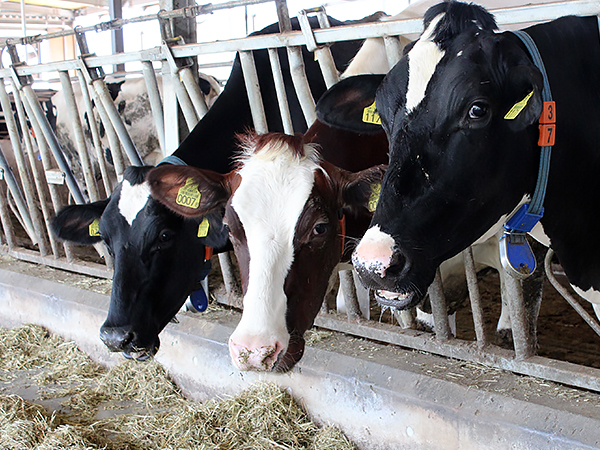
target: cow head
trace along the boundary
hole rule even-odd
[[[430,9],[425,16],[423,34],[385,78],[377,92],[376,105],[390,144],[390,166],[384,180],[380,199],[370,227],[354,252],[353,263],[365,283],[375,289],[384,302],[403,309],[415,305],[423,296],[441,262],[453,256],[481,237],[519,204],[524,195],[533,191],[539,156],[535,146],[537,126],[533,126],[541,112],[541,76],[515,38],[494,33],[496,26],[492,15],[477,5],[454,2],[445,2]],[[515,105],[519,113],[506,116]]]
[[[159,333],[175,315],[197,284],[204,264],[205,246],[220,247],[227,243],[227,234],[223,230],[220,214],[208,214],[193,220],[186,220],[170,211],[150,196],[150,188],[145,179],[150,167],[130,167],[125,172],[123,180],[108,199],[89,204],[68,206],[58,213],[52,222],[53,230],[59,238],[81,244],[90,245],[101,241],[105,243],[114,262],[113,285],[108,315],[100,331],[101,339],[111,351],[123,352],[137,359],[144,359],[155,354],[159,347]],[[205,216],[210,223],[206,237],[198,237],[199,225]]]
[[[243,154],[235,171],[225,175],[190,167],[160,166],[148,175],[154,197],[184,217],[194,217],[225,208],[224,218],[240,267],[244,293],[242,318],[228,343],[234,365],[243,370],[288,370],[301,358],[305,345],[303,334],[311,326],[324,298],[330,277],[342,254],[340,219],[346,211],[367,210],[371,183],[381,179],[384,168],[377,167],[353,174],[321,161],[314,146],[304,144],[301,136],[290,136],[278,133],[242,137]],[[193,186],[200,194],[200,203],[191,207],[177,200],[185,186]]]

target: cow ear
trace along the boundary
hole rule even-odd
[[[374,212],[378,202],[383,178],[388,165],[378,165],[356,173],[342,171],[345,181],[341,189],[342,201],[345,208],[349,208],[355,210],[365,209],[370,212]]]
[[[318,119],[330,126],[358,133],[375,133],[381,131],[381,122],[376,110],[375,99],[376,91],[386,75],[377,75],[371,74],[350,77],[342,80],[330,88],[319,100],[316,107],[316,111]]]
[[[203,216],[219,209],[227,202],[231,194],[227,180],[227,176],[207,170],[198,169],[190,166],[168,165],[160,165],[149,172],[146,178],[150,185],[153,197],[168,208],[181,216],[191,218]]]
[[[522,64],[513,67],[507,72],[503,99],[506,99],[503,109],[504,119],[512,131],[520,131],[533,124],[538,121],[541,113],[543,104],[541,93],[543,86],[543,81],[541,73],[535,66],[528,64]]]
[[[93,203],[77,205],[69,205],[64,208],[52,219],[51,224],[52,231],[59,239],[85,245],[92,245],[102,240],[98,230],[98,223],[110,199],[105,199]]]

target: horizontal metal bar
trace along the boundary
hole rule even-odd
[[[70,263],[64,258],[56,258],[49,256],[45,257],[34,251],[21,248],[17,250],[11,250],[5,245],[0,245],[0,254],[7,255],[17,259],[48,266],[60,269],[106,279],[112,279],[113,274],[111,270],[100,264],[82,261],[75,263]]]
[[[600,392],[600,369],[591,368],[570,363],[535,356],[522,360],[514,360],[514,352],[490,345],[482,349],[476,343],[457,339],[442,342],[436,339],[433,334],[407,329],[402,329],[397,326],[370,321],[362,320],[350,323],[346,318],[332,314],[324,314],[316,317],[314,324],[320,327],[378,341],[423,351],[439,355],[477,363],[525,375],[533,376],[556,382]]]

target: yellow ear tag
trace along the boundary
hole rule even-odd
[[[370,123],[378,125],[381,125],[381,120],[379,115],[376,109],[376,102],[374,101],[371,105],[365,108],[364,108],[363,112],[362,121],[366,123]]]
[[[98,236],[100,236],[99,227],[99,219],[95,219],[89,226],[89,236],[93,237]]]
[[[200,225],[199,225],[197,237],[202,238],[207,236],[209,231],[209,226],[210,226],[209,222],[207,218],[204,218]]]
[[[515,119],[518,115],[526,106],[529,100],[532,96],[533,95],[533,91],[531,91],[524,99],[516,103],[507,113],[504,117],[504,119],[511,120]]]
[[[185,185],[179,189],[176,199],[176,203],[179,205],[184,206],[195,209],[197,209],[199,206],[201,195],[198,189],[198,185],[194,182],[192,178],[188,178]]]
[[[368,206],[368,208],[367,206],[369,212],[374,212],[376,209],[380,195],[381,189],[381,183],[374,183],[372,184],[371,185],[371,193],[369,197]]]

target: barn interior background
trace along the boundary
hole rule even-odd
[[[0,165],[2,176],[0,187],[1,252],[23,260],[103,278],[111,278],[111,261],[101,245],[94,252],[57,241],[49,231],[49,222],[55,211],[68,203],[100,199],[110,194],[129,164],[155,163],[175,150],[183,135],[198,122],[210,104],[199,92],[194,77],[176,62],[188,57],[196,58],[198,71],[216,78],[220,88],[226,81],[236,51],[250,54],[252,49],[307,45],[312,52],[328,42],[361,38],[384,37],[390,65],[399,58],[401,48],[397,36],[415,37],[420,31],[422,14],[434,1],[336,0],[323,5],[328,14],[340,20],[356,20],[380,10],[398,16],[397,20],[332,29],[287,33],[247,41],[244,36],[279,20],[278,9],[288,7],[291,17],[303,10],[308,14],[320,14],[311,8],[322,6],[322,2],[301,0],[287,1],[245,0],[199,6],[138,1],[122,2],[57,0],[44,2],[44,6],[8,1],[0,2],[0,44],[1,48],[0,99],[3,113],[0,123]],[[565,300],[546,289],[543,296],[553,297],[551,308],[543,300],[537,336],[529,332],[520,283],[492,270],[475,276],[471,254],[465,251],[470,299],[458,314],[456,331],[451,332],[440,289],[430,290],[436,332],[415,329],[413,317],[379,309],[369,298],[363,308],[355,296],[347,295],[346,305],[335,306],[332,300],[315,321],[319,327],[369,339],[519,373],[600,392],[600,329],[588,304],[578,308],[583,317],[575,316]],[[503,1],[479,1],[493,11],[502,28],[515,28],[568,14],[599,15],[598,1],[535,2]],[[110,85],[125,78],[138,81],[136,96],[143,91],[150,106],[144,119],[138,123],[119,114],[123,99],[110,98]],[[513,331],[508,345],[493,335],[500,311],[501,299],[511,308]],[[182,16],[193,17],[195,40],[177,40],[163,24]],[[235,304],[233,285],[210,286],[220,303]],[[144,147],[149,129],[155,133],[154,148]],[[253,115],[260,117],[260,99],[252,103]],[[549,343],[548,335],[566,336],[560,343]],[[226,271],[230,261],[226,256],[218,259]],[[342,279],[347,294],[357,289]],[[122,29],[122,46],[113,36]]]

